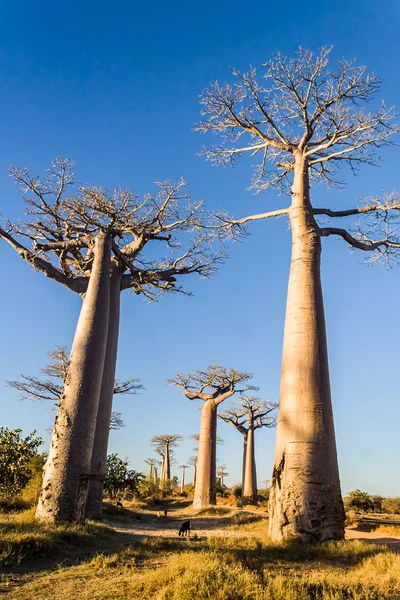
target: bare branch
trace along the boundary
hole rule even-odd
[[[250,373],[240,372],[234,369],[228,369],[219,365],[209,365],[203,370],[197,370],[187,376],[177,372],[174,378],[169,380],[169,383],[180,388],[186,397],[191,400],[199,399],[205,402],[212,400],[216,406],[235,393],[257,388],[246,383],[252,376]]]

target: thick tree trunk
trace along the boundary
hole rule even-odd
[[[170,451],[168,442],[166,446],[165,463],[165,476],[166,480],[165,482],[168,486],[170,479]]]
[[[199,441],[198,460],[194,495],[193,508],[199,509],[216,504],[216,442],[217,420],[217,406],[213,400],[207,400],[202,407]]]
[[[247,504],[256,504],[256,491],[254,486],[255,476],[254,467],[255,467],[254,444],[254,424],[250,421],[247,436],[246,461],[244,484],[243,491],[243,501]]]
[[[95,241],[93,265],[88,288],[83,301],[71,353],[67,376],[55,422],[51,446],[45,470],[42,490],[35,516],[41,519],[55,521],[67,520],[72,521],[84,521],[90,472],[90,466],[103,371],[108,331],[110,290],[109,282],[111,239],[100,233]]]
[[[163,457],[161,471],[160,479],[160,483],[161,487],[165,490],[169,487],[170,473],[170,455],[169,444],[167,443],[165,447],[165,453]]]
[[[181,486],[181,494],[184,490],[185,480],[185,469],[182,469]]]
[[[257,483],[257,473],[255,457],[255,449],[254,447],[253,458],[253,477],[254,479],[253,484],[253,488],[254,488],[256,503],[257,501],[258,490]]]
[[[242,498],[245,484],[246,460],[247,454],[247,448],[248,430],[243,429],[241,432],[243,436],[243,446],[242,467]]]
[[[326,332],[320,273],[321,241],[308,197],[308,166],[296,158],[290,217],[292,236],[292,256],[288,292],[284,338],[280,400],[278,418],[276,456],[272,479],[269,510],[270,516],[269,532],[273,540],[282,540],[294,535],[307,542],[344,538],[344,513],[340,488],[330,390]]]
[[[193,476],[193,487],[195,487],[196,483],[197,466],[195,463],[194,467]]]
[[[120,300],[122,272],[115,271],[110,278],[110,310],[107,343],[99,405],[98,410],[91,462],[91,472],[88,495],[85,512],[87,518],[101,519],[102,514],[103,488],[107,470],[107,454],[110,426],[115,379],[119,331],[120,315]]]

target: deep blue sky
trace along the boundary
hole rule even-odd
[[[1,94],[0,133],[0,212],[15,219],[23,214],[23,202],[4,171],[11,162],[41,172],[55,155],[64,154],[76,160],[78,177],[85,183],[127,186],[139,194],[152,189],[155,179],[186,177],[195,199],[204,198],[210,208],[224,207],[236,216],[281,207],[286,200],[275,195],[253,196],[246,190],[251,176],[245,164],[234,170],[212,167],[197,155],[206,139],[191,130],[199,117],[198,96],[210,81],[230,79],[229,66],[245,69],[251,64],[258,67],[276,50],[291,56],[299,45],[311,50],[334,44],[333,59],[354,57],[384,78],[381,95],[390,105],[399,103],[400,9],[396,0],[343,0],[300,3],[289,0],[283,3],[223,1],[195,4],[180,2],[32,2],[16,0],[3,4],[0,31]],[[116,399],[115,408],[121,411],[127,427],[111,434],[110,449],[130,458],[133,468],[144,469],[143,458],[153,455],[148,440],[155,434],[176,433],[186,436],[198,430],[199,410],[164,382],[177,371],[188,371],[215,362],[253,372],[262,397],[278,401],[283,325],[291,239],[285,220],[255,224],[247,241],[231,246],[231,258],[212,282],[193,279],[186,284],[195,297],[170,297],[154,305],[124,293],[118,366],[120,377],[139,376],[146,388],[141,396]],[[339,239],[324,240],[323,274],[334,408],[343,492],[357,488],[388,495],[400,495],[398,471],[400,402],[399,393],[399,270],[365,266],[361,254],[351,253]],[[26,266],[5,243],[0,243],[1,297],[1,338],[0,351],[1,425],[36,430],[45,437],[54,415],[45,404],[19,402],[15,391],[6,387],[5,380],[17,378],[20,372],[34,374],[46,361],[46,352],[56,344],[71,344],[79,309],[79,298]],[[364,167],[356,178],[343,170],[348,186],[343,192],[315,188],[312,193],[316,206],[354,206],[360,198],[398,187],[399,148],[383,152],[384,162],[380,168]],[[228,466],[230,485],[240,480],[241,435],[222,422],[219,431],[226,444],[218,450],[220,463]],[[274,430],[261,430],[257,443],[259,481],[270,478],[274,453]],[[193,441],[184,440],[177,453],[177,465],[192,455]]]

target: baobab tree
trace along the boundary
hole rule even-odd
[[[257,500],[257,484],[254,435],[256,430],[263,427],[271,428],[276,426],[276,417],[271,415],[278,405],[267,401],[263,402],[260,398],[249,395],[244,395],[239,397],[237,403],[219,415],[219,418],[232,425],[242,434],[243,438],[242,488],[242,498],[245,503],[250,504],[256,504]]]
[[[184,491],[185,479],[185,471],[188,466],[187,464],[183,464],[182,466],[181,464],[179,468],[182,469],[181,484],[181,493],[185,492]]]
[[[154,436],[151,441],[151,445],[155,446],[156,450],[162,457],[162,462],[160,476],[160,486],[164,489],[168,489],[171,476],[170,470],[171,462],[171,456],[173,450],[183,438],[177,434],[164,435]]]
[[[188,375],[176,374],[175,378],[171,379],[170,383],[180,388],[188,399],[193,400],[198,399],[203,401],[199,438],[199,445],[197,471],[193,507],[199,509],[216,504],[216,454],[217,432],[217,408],[225,400],[237,392],[242,393],[246,390],[255,389],[247,383],[252,375],[248,373],[238,371],[234,369],[228,369],[219,365],[211,365],[203,370],[197,370]]]
[[[222,465],[218,467],[217,472],[217,477],[219,478],[221,487],[222,486],[224,486],[224,478],[228,476],[230,474],[227,472],[226,465]]]
[[[51,361],[39,370],[48,378],[43,379],[33,376],[21,374],[21,380],[8,381],[7,385],[16,389],[20,392],[22,400],[40,400],[51,401],[58,407],[67,375],[69,358],[67,346],[57,346],[47,353]],[[143,387],[137,378],[132,378],[123,381],[115,379],[113,395],[137,394]],[[125,427],[120,413],[112,410],[109,427],[111,431]]]
[[[192,202],[187,186],[183,180],[175,184],[169,181],[157,183],[157,193],[139,198],[126,189],[119,188],[110,193],[102,187],[80,186],[75,180],[72,161],[58,157],[52,164],[44,180],[25,169],[11,167],[10,175],[23,191],[28,209],[26,222],[13,224],[5,220],[0,230],[0,236],[31,266],[81,296],[83,301],[69,362],[67,379],[62,393],[43,481],[43,486],[36,513],[38,518],[54,521],[65,520],[81,521],[87,516],[100,516],[105,473],[109,425],[114,387],[119,325],[120,291],[130,290],[153,301],[170,292],[187,293],[177,281],[183,276],[193,274],[210,277],[223,257],[223,250],[214,247],[215,235],[206,235],[198,228],[209,220],[201,203]],[[157,245],[161,251],[157,260]]]
[[[145,459],[144,461],[150,468],[148,476],[149,481],[153,482],[154,480],[154,468],[158,465],[158,461],[156,459],[152,458],[147,458],[149,459]]]
[[[193,487],[195,487],[196,479],[197,464],[198,460],[197,454],[194,456],[190,457],[188,461],[191,466],[193,466],[193,478],[192,483]]]
[[[400,130],[394,122],[395,112],[383,103],[377,108],[366,110],[365,105],[372,100],[380,85],[380,79],[352,61],[342,60],[334,71],[328,68],[330,48],[323,48],[318,55],[301,49],[293,60],[278,54],[264,64],[261,79],[253,67],[246,73],[233,70],[234,85],[213,83],[202,95],[203,119],[197,130],[221,134],[222,144],[204,150],[205,157],[215,164],[234,164],[242,156],[260,157],[251,186],[257,193],[274,188],[291,194],[290,206],[234,220],[220,213],[221,227],[232,233],[243,232],[247,223],[279,217],[288,217],[292,239],[292,252],[284,336],[281,385],[277,432],[277,443],[270,498],[270,535],[276,541],[295,534],[305,541],[319,541],[344,538],[344,513],[340,488],[330,388],[326,332],[320,272],[321,241],[323,237],[338,236],[352,247],[389,260],[400,249],[399,236],[389,221],[400,210],[400,198],[394,194],[366,201],[362,207],[339,210],[313,207],[310,196],[310,186],[317,182],[339,187],[338,168],[347,165],[354,173],[362,164],[378,164],[378,148],[391,145],[393,136]],[[347,229],[322,225],[317,219],[321,216],[330,218],[357,217],[366,219],[367,224],[351,232]]]

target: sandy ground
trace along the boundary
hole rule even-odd
[[[157,510],[148,510],[143,513],[142,519],[133,520],[128,523],[119,523],[110,520],[109,524],[117,530],[140,538],[151,537],[176,538],[181,524],[189,518],[191,522],[191,537],[205,538],[210,536],[235,537],[248,537],[250,532],[226,526],[231,524],[230,518],[234,512],[241,512],[237,510],[227,511],[226,515],[198,516],[192,513],[188,505],[170,509],[166,506],[168,512],[166,518],[163,514],[164,506]],[[362,531],[362,528],[348,528],[345,533],[345,538],[349,540],[358,539],[372,543],[390,545],[400,550],[400,537],[384,536],[380,533]],[[255,532],[250,535],[257,537],[263,534]],[[263,513],[254,513],[266,517]],[[156,516],[158,511],[161,516]]]

